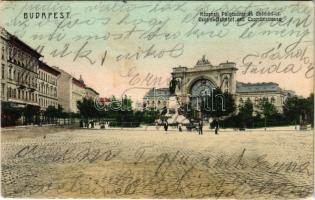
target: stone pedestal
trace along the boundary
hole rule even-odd
[[[165,116],[168,117],[167,122],[170,124],[177,124],[179,123],[184,124],[188,124],[189,122],[189,121],[185,116],[181,115],[178,112],[179,107],[180,109],[180,105],[176,98],[176,96],[172,96],[170,97],[169,98],[169,105],[167,109],[167,112]]]

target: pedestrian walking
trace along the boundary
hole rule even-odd
[[[182,132],[182,126],[180,122],[178,126],[179,132]]]
[[[87,118],[84,122],[85,127],[88,128],[89,128],[89,124]]]
[[[80,128],[83,128],[83,120],[81,119],[79,123],[80,124]]]
[[[167,133],[168,127],[168,122],[166,120],[164,123],[164,129]]]
[[[216,119],[213,121],[213,125],[215,129],[215,134],[218,134],[219,124],[217,120]]]
[[[203,123],[201,119],[198,124],[198,127],[199,135],[202,135],[203,133]]]

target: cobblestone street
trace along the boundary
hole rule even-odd
[[[313,160],[313,136],[311,131],[283,131],[221,132],[218,136],[211,132],[205,132],[203,136],[193,132],[185,132],[169,131],[166,135],[165,131],[113,130],[62,129],[45,127],[47,128],[32,128],[17,130],[3,130],[1,144],[2,158],[2,194],[6,197],[52,197],[113,198],[254,198],[264,199],[279,198],[283,199],[308,197],[312,194]]]

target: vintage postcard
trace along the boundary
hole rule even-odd
[[[6,198],[39,198],[200,199],[313,199],[314,155],[314,81],[314,3],[310,1],[1,1],[0,5],[1,93],[1,197]]]

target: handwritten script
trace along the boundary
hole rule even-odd
[[[270,162],[267,155],[250,155],[245,148],[231,155],[226,155],[222,153],[200,153],[192,151],[188,153],[180,150],[174,151],[168,151],[152,154],[152,150],[156,146],[143,145],[126,152],[119,147],[118,143],[100,143],[96,141],[79,145],[69,144],[65,147],[61,145],[33,145],[21,146],[14,151],[2,165],[3,181],[3,193],[12,197],[41,196],[52,194],[60,197],[68,195],[81,195],[97,197],[160,197],[203,198],[210,197],[221,198],[234,197],[234,198],[247,196],[252,198],[264,195],[267,197],[300,198],[306,197],[312,193],[312,186],[305,181],[305,177],[312,178],[310,162],[291,161],[283,162]]]
[[[228,58],[232,59],[245,68],[243,74],[268,73],[295,73],[303,71],[306,78],[311,78],[313,71],[312,54],[313,50],[309,45],[312,39],[313,26],[312,5],[299,3],[272,4],[245,2],[241,4],[237,3],[222,3],[218,4],[203,2],[93,2],[82,4],[76,3],[44,2],[7,2],[0,8],[2,13],[7,16],[3,22],[3,26],[35,48],[41,53],[54,59],[67,58],[67,61],[77,62],[87,66],[110,66],[130,60],[137,61],[165,59],[169,61],[189,56],[197,50],[204,49],[213,53],[214,58],[221,54],[215,55],[218,49],[231,49]],[[280,13],[283,21],[249,21],[201,23],[197,21],[200,13],[223,12],[227,13],[240,12],[258,12],[266,11]],[[60,12],[71,13],[69,18],[55,20],[49,19],[23,19],[23,13],[32,13],[33,12]],[[233,45],[233,41],[240,41],[242,48]],[[288,48],[292,42],[298,43],[295,47]],[[265,64],[264,59],[271,59],[271,64]],[[255,49],[262,53],[252,52],[253,44]],[[218,40],[220,46],[212,44]]]

